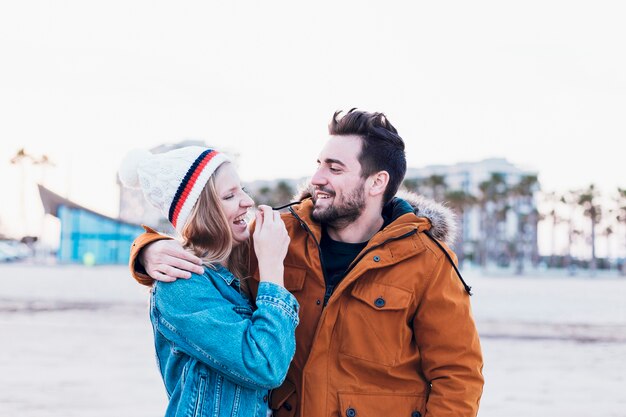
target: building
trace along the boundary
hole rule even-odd
[[[130,223],[98,213],[75,203],[39,185],[39,194],[44,207],[45,213],[59,218],[61,226],[59,248],[57,254],[58,260],[63,263],[111,264],[128,264],[130,247],[134,239],[142,233],[143,229],[137,224]]]
[[[408,168],[405,179],[418,178],[427,178],[433,175],[437,175],[445,177],[446,185],[449,189],[458,190],[462,190],[473,195],[479,194],[481,183],[490,179],[492,173],[496,173],[500,174],[504,177],[507,184],[512,185],[518,183],[523,176],[536,176],[537,172],[532,170],[519,167],[511,163],[504,158],[492,158],[474,162],[463,162],[450,165],[431,165],[420,168]]]

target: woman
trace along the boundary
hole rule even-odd
[[[233,165],[223,153],[199,147],[188,147],[161,154],[134,151],[125,158],[120,169],[120,180],[127,186],[141,186],[146,198],[163,212],[182,237],[185,248],[204,260],[204,271],[202,275],[195,274],[188,280],[154,283],[151,296],[151,315],[157,360],[169,399],[166,416],[266,416],[268,412],[268,390],[280,385],[284,379],[295,350],[294,332],[298,322],[298,303],[283,286],[283,261],[287,252],[289,238],[278,213],[265,206],[258,207],[254,236],[254,249],[258,258],[261,280],[254,310],[239,289],[240,282],[247,276],[247,261],[249,230],[245,219],[254,203],[242,187]]]

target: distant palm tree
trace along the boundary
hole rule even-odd
[[[520,275],[523,274],[525,260],[528,254],[533,260],[535,252],[535,246],[529,254],[527,248],[534,239],[536,245],[536,239],[532,238],[536,236],[537,222],[537,217],[534,208],[535,205],[533,201],[535,192],[538,191],[538,179],[536,175],[525,175],[520,178],[519,182],[510,188],[510,194],[513,200],[513,205],[517,224],[515,242],[514,247],[516,263],[516,274]]]
[[[508,245],[504,237],[506,216],[510,207],[507,202],[508,196],[508,187],[504,174],[500,173],[491,173],[490,178],[480,183],[479,186],[480,193],[478,200],[480,211],[480,222],[479,257],[481,266],[485,267],[490,259],[497,259],[508,253]]]
[[[601,233],[604,238],[605,238],[607,247],[607,256],[606,256],[609,266],[610,269],[611,267],[612,252],[611,247],[611,237],[614,233],[613,227],[610,223],[603,228]]]
[[[276,206],[283,205],[289,202],[294,198],[295,190],[287,181],[279,180],[274,187],[268,186],[262,186],[253,193],[251,195],[257,204],[262,204],[272,206]]]
[[[596,228],[601,216],[601,208],[595,201],[598,195],[599,194],[592,183],[588,188],[579,192],[578,197],[578,203],[583,209],[585,215],[589,217],[591,228],[590,245],[591,243],[591,261],[590,266],[591,274],[594,275],[597,267],[596,248]]]
[[[266,205],[271,205],[271,195],[272,189],[268,186],[264,186],[260,188],[254,193],[251,193],[251,196],[255,201],[257,205],[263,204]]]
[[[403,185],[407,190],[423,196],[430,197],[425,186],[425,179],[421,178],[411,178],[403,180]]]
[[[11,165],[19,165],[20,169],[20,210],[22,218],[22,233],[26,233],[27,216],[25,192],[26,194],[26,164],[38,165],[42,168],[41,172],[40,183],[45,185],[46,173],[47,173],[46,169],[51,166],[55,166],[55,165],[46,154],[38,158],[26,152],[25,148],[20,148],[10,160]],[[43,233],[43,229],[39,232]]]
[[[40,183],[45,186],[45,182],[47,175],[47,168],[56,166],[54,162],[45,154],[38,159],[34,159],[32,164],[41,166],[41,176]]]
[[[403,182],[403,186],[408,190],[413,191],[417,189],[418,185],[418,179],[414,178],[409,178],[411,179],[405,179]]]
[[[564,265],[571,273],[573,270],[573,257],[572,250],[579,231],[575,228],[575,212],[578,207],[577,196],[577,191],[569,191],[562,194],[560,200],[562,204],[568,208],[569,215],[566,220],[568,225],[568,239],[566,255]]]
[[[459,230],[457,240],[453,246],[458,257],[459,266],[462,267],[465,259],[464,241],[466,224],[465,219],[466,210],[470,207],[476,204],[477,200],[474,196],[461,190],[453,190],[455,191],[450,191],[445,194],[445,200],[453,211],[457,214]]]
[[[274,193],[274,203],[272,204],[279,205],[283,205],[287,203],[291,202],[294,196],[295,192],[294,188],[288,183],[285,181],[279,181],[276,186]]]
[[[442,201],[446,193],[447,187],[445,176],[433,174],[423,180],[423,185],[429,189],[430,193],[429,197],[430,197],[436,201]]]
[[[548,193],[544,194],[544,201],[550,204],[550,211],[544,215],[551,219],[551,241],[550,256],[549,267],[551,268],[555,267],[556,245],[556,236],[557,226],[565,220],[565,219],[560,216],[558,208],[562,203],[560,195],[553,191]]]
[[[617,191],[618,191],[616,199],[617,205],[617,213],[616,220],[620,223],[626,226],[626,188],[622,188],[618,187]],[[626,276],[626,261],[622,262],[621,269],[621,274]]]
[[[26,214],[25,192],[26,190],[26,177],[25,164],[35,162],[33,156],[27,153],[23,147],[17,151],[15,155],[11,158],[10,163],[14,165],[19,165],[20,169],[20,210],[22,218],[22,232],[25,233],[25,228],[27,223]]]

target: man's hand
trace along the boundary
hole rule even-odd
[[[172,282],[179,278],[187,279],[191,277],[191,272],[198,274],[204,273],[201,259],[190,253],[183,248],[180,242],[173,240],[159,240],[148,245],[140,251],[138,258],[139,262],[143,265],[148,275],[153,279],[164,282]]]

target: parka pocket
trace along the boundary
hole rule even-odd
[[[387,285],[371,283],[359,283],[352,288],[351,297],[347,297],[342,308],[346,310],[340,317],[341,323],[338,330],[341,332],[339,352],[345,355],[388,366],[395,365],[404,346],[409,343],[412,336],[410,326],[403,326],[407,321],[408,314],[407,310],[412,301],[412,293],[403,289]]]
[[[378,417],[382,416],[405,417],[421,417],[425,415],[425,408],[426,398],[424,394],[368,393],[349,393],[339,392],[339,415],[343,417]]]
[[[270,407],[273,411],[273,417],[290,417],[295,416],[297,404],[297,397],[295,385],[288,380],[285,380],[281,386],[273,390],[272,390],[270,398]]]

